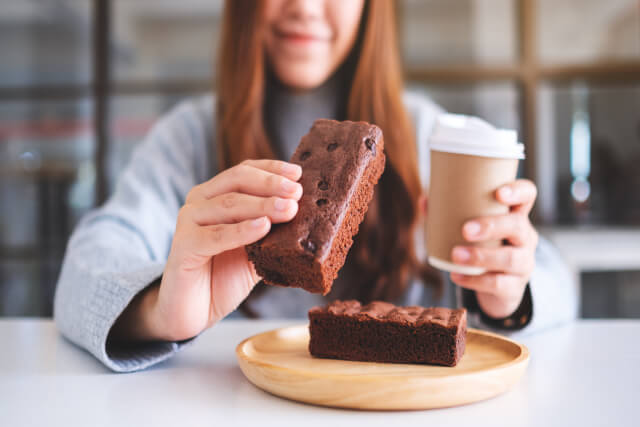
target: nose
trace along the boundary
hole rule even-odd
[[[325,0],[288,0],[285,5],[285,13],[292,17],[300,19],[312,19],[321,17],[324,9]]]

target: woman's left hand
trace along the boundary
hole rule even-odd
[[[496,240],[505,240],[509,244],[496,248],[484,248],[469,246],[456,246],[452,252],[452,259],[456,264],[484,267],[488,273],[476,276],[451,273],[451,280],[459,286],[476,291],[478,303],[483,312],[492,318],[506,318],[518,308],[535,265],[535,251],[538,241],[538,234],[528,218],[535,201],[537,193],[536,185],[528,180],[517,180],[498,189],[495,196],[498,201],[510,207],[510,212],[505,215],[483,217],[466,222],[463,227],[463,237],[470,242],[478,242]]]

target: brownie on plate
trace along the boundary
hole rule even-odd
[[[248,259],[253,262],[257,272],[267,284],[302,288],[310,292],[327,294],[344,261],[373,196],[375,185],[383,173],[385,162],[383,135],[379,127],[364,122],[338,121],[321,119],[316,121],[308,134],[304,136],[292,157],[291,162],[301,165],[303,194],[299,202],[299,209],[294,219],[287,223],[274,225],[269,234],[259,241],[247,246]]]
[[[354,300],[347,301],[335,301],[324,307],[314,307],[309,311],[310,329],[309,350],[312,356],[359,361],[434,364],[449,366],[455,366],[464,354],[465,349],[467,325],[467,309],[425,308],[416,306],[400,307],[384,302],[373,302],[364,306]]]

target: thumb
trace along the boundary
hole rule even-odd
[[[219,254],[214,257],[213,262],[211,285],[211,306],[210,325],[220,320],[237,308],[240,304],[249,294],[260,278],[255,272],[253,265],[248,259],[244,246],[239,247]]]
[[[420,216],[426,216],[428,208],[428,199],[427,195],[423,193],[419,196],[418,200],[418,204],[419,212]]]

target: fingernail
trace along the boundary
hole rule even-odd
[[[287,179],[283,179],[281,185],[282,189],[288,193],[294,193],[297,187],[297,184]]]
[[[504,187],[500,189],[500,194],[503,199],[508,200],[512,197],[513,193],[512,189],[509,187]]]
[[[461,247],[455,247],[453,251],[453,260],[457,262],[467,262],[470,258],[470,251],[465,248]]]
[[[263,226],[264,226],[266,219],[265,217],[261,217],[261,218],[254,219],[251,223],[252,227],[256,228],[260,228]]]
[[[288,208],[289,204],[288,200],[283,199],[279,198],[276,198],[274,202],[274,206],[276,210],[280,211],[284,211]]]
[[[424,213],[427,211],[427,198],[423,196],[421,196],[420,201],[420,208],[423,214]]]
[[[298,165],[291,163],[284,163],[282,167],[282,171],[284,174],[293,175],[297,175],[301,173],[301,167]]]
[[[472,221],[465,224],[464,229],[465,233],[470,236],[476,236],[480,234],[481,230],[481,226],[478,222]]]

